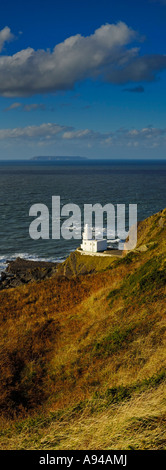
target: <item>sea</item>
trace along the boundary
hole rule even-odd
[[[126,225],[128,222],[127,218],[129,204],[137,204],[137,214],[138,220],[142,220],[166,207],[166,160],[112,160],[95,159],[91,160],[71,161],[35,161],[31,160],[5,161],[0,161],[0,273],[6,268],[8,262],[19,257],[30,260],[62,262],[73,251],[79,246],[81,240],[73,239],[66,240],[61,237],[59,240],[53,239],[50,232],[50,239],[41,239],[35,240],[30,237],[29,227],[34,217],[29,217],[29,210],[33,204],[45,204],[49,210],[51,227],[52,201],[52,196],[60,196],[61,208],[66,204],[71,203],[76,204],[80,207],[82,216],[82,230],[84,225],[83,214],[84,204],[92,204],[99,203],[103,206],[111,202],[116,208],[116,204],[126,204]]]

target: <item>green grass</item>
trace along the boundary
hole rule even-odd
[[[113,331],[109,332],[109,334],[105,336],[99,341],[94,342],[94,344],[92,344],[92,356],[97,356],[95,357],[104,356],[108,356],[116,352],[121,349],[125,344],[125,347],[127,343],[132,337],[132,335],[133,327],[129,327],[125,329],[117,328]]]
[[[93,399],[91,405],[91,409],[93,412],[98,409],[105,409],[114,403],[117,404],[124,401],[124,400],[128,400],[132,398],[133,394],[139,394],[147,390],[155,388],[160,384],[166,380],[166,370],[162,370],[157,374],[155,374],[149,378],[132,384],[133,385],[120,385],[116,387],[107,388],[104,393],[98,392],[94,392]]]
[[[135,272],[127,275],[124,280],[121,284],[119,288],[111,290],[107,297],[108,301],[110,298],[111,300],[110,306],[112,306],[114,301],[121,296],[125,300],[129,303],[133,300],[133,296],[136,300],[138,297],[140,302],[141,298],[141,293],[147,293],[147,297],[149,295],[148,293],[153,284],[153,291],[157,290],[163,287],[166,283],[166,270],[164,265],[163,267],[163,256],[162,256],[152,258],[144,263],[141,267],[137,268]]]

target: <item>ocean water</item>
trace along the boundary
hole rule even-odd
[[[139,221],[153,214],[166,207],[166,161],[124,161],[93,160],[77,162],[60,162],[10,161],[0,162],[0,272],[4,269],[8,260],[14,259],[18,256],[28,259],[36,260],[63,261],[70,252],[75,250],[80,245],[80,240],[66,240],[62,238],[58,240],[41,240],[32,240],[29,234],[29,226],[32,220],[29,216],[29,208],[36,203],[46,204],[51,214],[52,196],[61,196],[61,206],[70,202],[77,204],[81,209],[83,215],[83,205],[99,203],[103,205],[108,203],[117,204],[137,204]]]

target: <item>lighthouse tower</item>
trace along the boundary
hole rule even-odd
[[[91,230],[90,229],[87,223],[84,228],[83,236],[83,240],[87,241],[88,240],[92,240]]]
[[[94,239],[91,234],[91,231],[87,223],[84,228],[83,237],[82,241],[81,248],[84,252],[96,252],[103,251],[107,250],[107,241],[106,239],[98,240]]]

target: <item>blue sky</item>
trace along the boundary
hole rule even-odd
[[[0,24],[0,159],[30,158],[36,155],[80,155],[92,158],[165,158],[166,150],[166,34],[166,0],[115,0],[103,0],[99,2],[93,0],[69,1],[44,0],[23,2],[6,0],[1,11]]]

